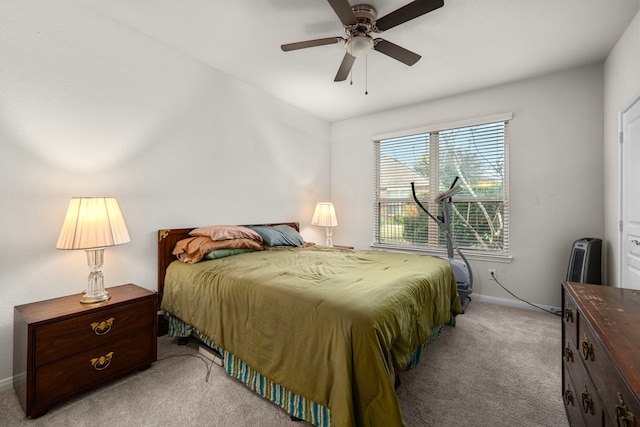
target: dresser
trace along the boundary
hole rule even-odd
[[[563,309],[562,332],[562,395],[568,418],[571,426],[607,426],[640,427],[640,291],[595,285],[562,282],[562,305]]]
[[[111,299],[100,303],[80,304],[80,295],[73,295],[14,307],[14,324],[13,385],[26,416],[37,417],[44,414],[50,407],[71,397],[139,369],[148,368],[157,358],[157,340],[156,293],[131,284],[108,288]]]

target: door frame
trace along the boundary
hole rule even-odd
[[[615,286],[620,287],[626,287],[626,248],[625,227],[627,226],[624,222],[624,185],[626,169],[625,166],[625,155],[628,154],[628,146],[627,135],[624,128],[624,120],[625,114],[634,107],[637,103],[640,104],[640,93],[638,93],[619,110],[618,115],[618,172],[618,222],[619,254],[618,265],[619,283]]]

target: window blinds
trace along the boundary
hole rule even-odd
[[[508,119],[510,115],[498,116],[503,120],[448,128],[433,127],[427,132],[400,135],[374,141],[376,156],[376,177],[374,214],[376,227],[374,232],[376,244],[393,246],[438,249],[446,248],[446,240],[436,223],[418,209],[411,195],[411,183],[414,183],[418,197],[433,215],[441,215],[440,207],[434,200],[438,194],[448,189],[456,177],[462,190],[454,196],[451,208],[451,232],[460,248],[494,254],[508,254]]]

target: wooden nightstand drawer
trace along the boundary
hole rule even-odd
[[[121,337],[129,335],[142,328],[149,331],[149,326],[154,322],[155,308],[153,300],[149,299],[108,310],[46,325],[36,329],[36,366],[40,366],[76,353],[79,345],[86,349],[105,344]]]
[[[14,307],[14,356],[13,385],[19,400],[27,416],[36,417],[42,415],[53,405],[67,398],[96,387],[106,382],[136,370],[148,367],[157,359],[157,300],[154,292],[130,284],[109,288],[110,300],[93,304],[80,304],[80,294]]]
[[[138,333],[115,342],[77,353],[47,365],[37,367],[35,371],[36,386],[34,408],[56,401],[90,386],[92,387],[109,380],[113,377],[137,367],[141,368],[149,364],[149,355],[153,353],[152,348],[156,341],[148,336],[142,337]]]

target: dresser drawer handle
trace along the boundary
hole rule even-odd
[[[627,408],[622,397],[621,393],[618,393],[618,403],[616,406],[616,419],[618,427],[633,427],[635,424],[635,419],[633,414]]]
[[[590,393],[588,391],[586,383],[584,386],[584,391],[582,394],[582,402],[584,413],[590,413],[592,416],[594,413],[594,407],[593,400],[591,397]]]
[[[94,369],[100,371],[105,369],[110,365],[113,355],[114,352],[110,352],[105,355],[100,357],[91,359],[90,362]]]
[[[104,335],[108,333],[111,329],[111,325],[112,326],[114,322],[114,318],[110,318],[101,322],[97,322],[91,323],[91,325],[90,326],[96,335]]]
[[[573,323],[574,321],[573,314],[573,310],[570,308],[565,308],[565,321]]]
[[[565,405],[569,406],[567,405],[571,404],[573,406],[575,405],[574,402],[573,394],[569,387],[568,383],[563,394],[563,398]]]
[[[584,339],[582,343],[582,353],[585,360],[589,360],[594,361],[594,357],[595,357],[594,353],[593,344],[589,341],[588,337],[585,332]]]
[[[573,353],[569,345],[569,343],[567,343],[567,345],[565,348],[565,360],[568,362],[574,362],[574,358]]]

